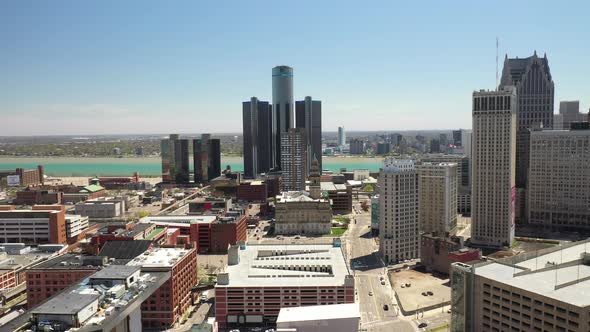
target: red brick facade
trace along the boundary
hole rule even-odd
[[[37,269],[33,268],[26,271],[26,276],[27,286],[26,290],[27,294],[27,304],[28,308],[32,308],[66,288],[88,276],[96,272],[99,269],[95,267],[76,269],[65,267],[62,269]]]

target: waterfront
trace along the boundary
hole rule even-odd
[[[38,158],[32,157],[0,157],[0,169],[14,169],[19,167],[26,168],[34,168],[38,165],[44,165],[46,174],[52,176],[100,176],[131,175],[134,171],[143,176],[161,176],[161,159],[157,157],[129,158],[79,158],[67,157],[61,158],[57,157],[53,158],[43,157]],[[382,163],[382,158],[354,157],[323,157],[324,169],[328,169],[337,173],[342,167],[348,170],[359,169],[368,169],[371,171],[378,171]],[[241,157],[222,157],[222,170],[228,165],[235,171],[243,171],[243,161]]]

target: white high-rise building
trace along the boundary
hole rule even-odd
[[[485,246],[498,247],[511,245],[514,238],[515,196],[516,196],[515,183],[516,117],[517,104],[516,92],[512,87],[507,87],[500,91],[483,91],[473,93],[472,174],[472,243]]]
[[[419,257],[419,245],[418,176],[413,160],[401,160],[393,158],[385,158],[379,177],[380,192],[379,201],[379,250],[386,263],[391,263]]]
[[[457,200],[458,194],[457,167],[457,163],[424,163],[416,166],[419,177],[419,210],[420,232],[429,233],[437,233],[438,236],[443,236],[456,227],[457,221]]]
[[[298,191],[305,190],[305,182],[308,176],[309,171],[307,157],[308,159],[308,147],[305,129],[299,128],[292,128],[281,135],[281,159],[282,177],[283,191]]]

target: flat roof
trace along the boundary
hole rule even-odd
[[[216,216],[202,215],[186,215],[184,216],[151,216],[145,217],[140,219],[139,223],[150,223],[158,225],[170,226],[177,227],[184,227],[189,226],[192,224],[206,224],[213,223],[217,218]]]
[[[34,265],[31,269],[94,269],[93,267],[89,267],[81,265],[80,255],[71,254],[67,253],[47,260],[38,264]]]
[[[154,248],[143,253],[135,258],[126,265],[130,266],[153,267],[171,267],[175,265],[181,258],[187,254],[191,250],[179,248]]]
[[[510,286],[531,292],[580,307],[590,306],[590,266],[579,261],[582,256],[590,251],[590,244],[587,240],[562,247],[552,248],[541,252],[537,255],[530,253],[500,260],[492,263],[484,263],[475,267],[475,274]]]
[[[110,265],[98,271],[90,276],[90,279],[111,279],[115,280],[126,279],[141,269],[139,266],[115,265]]]
[[[60,293],[52,297],[46,302],[31,310],[31,314],[52,314],[71,315],[76,314],[93,302],[98,300],[100,296],[99,292],[91,293],[84,293],[66,292],[64,293]]]
[[[318,305],[312,306],[293,307],[281,308],[276,322],[278,323],[304,321],[325,320],[349,318],[360,318],[360,308],[358,303],[350,303],[348,304]]]
[[[268,287],[293,286],[297,287],[314,286],[341,286],[345,284],[346,277],[351,275],[347,267],[341,248],[330,245],[300,245],[296,244],[276,245],[262,245],[248,245],[243,249],[239,249],[239,264],[227,266],[226,271],[229,275],[229,284],[225,285],[218,284],[217,287],[256,287],[264,286]]]

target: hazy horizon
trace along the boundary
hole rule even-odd
[[[261,100],[271,100],[271,68],[283,64],[294,67],[294,96],[297,101],[308,95],[323,102],[323,131],[330,132],[340,126],[360,131],[435,130],[471,128],[471,93],[480,89],[494,89],[496,77],[496,37],[499,37],[499,69],[501,73],[504,56],[529,57],[535,50],[540,57],[546,52],[555,85],[555,114],[560,100],[580,100],[580,111],[587,112],[590,102],[587,88],[590,69],[586,16],[590,5],[585,2],[551,3],[501,1],[486,3],[397,3],[385,1],[376,3],[303,1],[280,4],[270,1],[228,3],[221,6],[184,1],[175,2],[173,6],[163,3],[101,1],[97,2],[37,2],[19,1],[0,4],[0,39],[4,47],[0,55],[0,116],[2,124],[0,136],[24,136],[191,132],[240,133],[242,125],[241,103],[256,95]]]

